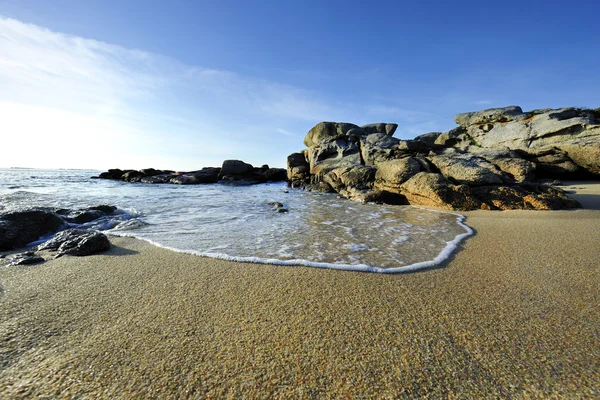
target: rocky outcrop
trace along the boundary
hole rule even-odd
[[[559,189],[540,184],[547,179],[600,177],[600,110],[573,108],[535,110],[525,113],[517,105],[456,115],[455,121],[459,126],[447,132],[434,132],[418,136],[413,140],[400,140],[392,136],[397,128],[397,124],[381,123],[358,126],[349,123],[321,122],[310,130],[304,140],[307,149],[288,157],[287,177],[292,186],[321,191],[334,191],[350,199],[424,205],[454,210],[487,209],[557,209],[579,207],[578,203],[567,196]]]
[[[219,182],[223,183],[246,184],[255,184],[269,182],[284,181],[288,178],[286,169],[278,168],[269,168],[268,164],[258,168],[239,160],[226,160],[221,167],[205,167],[198,171],[182,172],[176,172],[168,170],[157,170],[152,168],[139,170],[129,170],[111,169],[92,179],[108,179],[151,184],[210,184]]]

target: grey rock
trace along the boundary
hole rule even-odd
[[[359,145],[353,142],[345,139],[337,139],[337,140],[318,146],[314,146],[307,149],[307,159],[310,168],[309,171],[311,175],[319,175],[327,171],[332,169],[362,164]]]
[[[391,160],[379,163],[377,166],[377,171],[375,175],[375,189],[397,192],[399,189],[401,184],[415,175],[423,169],[421,163],[416,159],[412,157],[403,157],[405,158]]]
[[[536,167],[536,163],[522,158],[519,153],[503,148],[481,148],[474,146],[470,146],[468,149],[469,152],[495,165],[500,170],[509,176],[517,182],[521,182],[532,181],[535,177]]]
[[[502,184],[511,180],[491,163],[470,153],[464,152],[450,148],[438,153],[432,153],[427,157],[429,161],[437,167],[443,176],[459,184],[482,185]]]
[[[497,108],[493,108],[474,112],[470,112],[459,114],[454,117],[454,121],[461,126],[468,126],[476,124],[480,125],[482,124],[500,122],[507,122],[519,119],[523,119],[527,117],[519,106],[507,106],[509,107]]]
[[[360,128],[356,125],[342,122],[320,122],[309,131],[305,137],[304,143],[307,147],[318,146],[342,138],[346,137],[347,133],[352,129]]]
[[[65,255],[84,256],[93,254],[110,249],[110,242],[104,234],[98,231],[81,229],[68,229],[58,233],[55,237],[37,247],[41,250],[57,251],[57,257]]]
[[[360,147],[362,159],[366,165],[375,166],[379,163],[382,162],[397,158],[402,154],[404,154],[404,150],[400,150],[400,140],[382,133],[374,133],[361,137],[360,143]]]
[[[397,124],[393,123],[373,123],[371,124],[364,125],[360,127],[369,134],[376,133],[381,133],[390,136],[394,134],[398,126]]]

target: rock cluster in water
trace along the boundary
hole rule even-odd
[[[90,229],[68,229],[72,226],[83,224],[111,215],[117,211],[116,207],[102,205],[78,210],[56,209],[36,209],[0,214],[0,251],[8,251],[20,248],[43,237],[57,233],[54,237],[39,245],[35,251],[30,251],[9,256],[2,255],[10,265],[25,265],[43,262],[44,258],[34,252],[44,250],[56,252],[56,258],[64,255],[85,256],[108,250],[110,246],[110,240],[103,233]]]
[[[412,140],[402,140],[392,137],[398,125],[382,123],[359,126],[349,123],[321,122],[310,130],[304,140],[307,150],[289,155],[287,162],[287,175],[291,186],[315,191],[336,192],[347,198],[365,201],[432,206],[450,210],[497,209],[563,209],[580,207],[579,203],[551,184],[557,179],[576,179],[600,177],[600,110],[576,108],[546,109],[523,112],[519,106],[501,108],[458,114],[455,118],[458,127],[446,133],[437,132],[421,135]]]
[[[137,182],[153,184],[162,184],[166,183],[177,184],[209,184],[218,182],[245,185],[258,184],[268,182],[285,181],[287,177],[285,169],[277,168],[270,168],[267,164],[260,167],[253,167],[252,165],[239,160],[227,160],[223,162],[222,167],[206,167],[196,171],[186,172],[178,172],[167,170],[157,170],[152,168],[139,170],[130,170],[110,169],[93,178],[119,180],[130,182]]]

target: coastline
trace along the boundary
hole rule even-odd
[[[456,397],[597,397],[600,380],[599,290],[600,282],[600,184],[576,182],[566,187],[587,209],[568,211],[465,211],[467,225],[477,232],[460,243],[458,251],[437,267],[408,274],[386,275],[297,267],[237,263],[169,251],[137,239],[112,237],[113,248],[104,254],[82,258],[65,257],[37,266],[0,269],[0,393],[9,398],[45,396],[160,397],[188,396],[193,397],[388,397],[407,396]]]

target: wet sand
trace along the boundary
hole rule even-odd
[[[578,183],[565,188],[580,193],[587,210],[540,212],[468,212],[466,221],[477,233],[463,242],[455,256],[437,268],[414,273],[385,275],[319,269],[234,263],[171,252],[134,239],[111,237],[113,248],[105,254],[81,258],[65,257],[37,266],[0,268],[0,398],[19,398],[297,398],[508,397],[597,398],[600,394],[600,249],[600,185]]]

